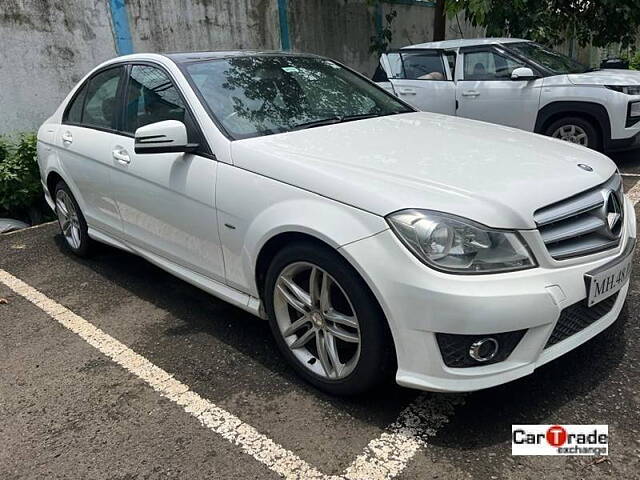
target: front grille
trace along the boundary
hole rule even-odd
[[[611,311],[618,297],[617,293],[588,308],[586,299],[576,303],[562,310],[561,314],[553,331],[545,346],[547,348],[579,332],[603,317]]]
[[[444,362],[448,367],[457,368],[463,368],[494,364],[505,360],[512,352],[523,337],[527,330],[519,330],[515,331],[494,334],[476,335],[468,335],[437,333],[436,338]],[[487,337],[491,337],[497,340],[499,347],[498,353],[491,359],[485,362],[479,362],[473,359],[469,354],[469,350],[474,342]]]
[[[539,231],[551,257],[558,260],[585,255],[616,247],[619,244],[624,223],[624,201],[621,178],[617,173],[601,186],[594,188],[565,200],[535,211],[534,218]]]

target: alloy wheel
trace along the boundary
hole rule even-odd
[[[587,134],[585,130],[578,125],[568,124],[560,127],[553,132],[552,137],[571,143],[578,144],[587,147],[589,143],[589,139]]]
[[[65,190],[58,190],[56,197],[56,211],[58,216],[58,220],[64,236],[69,246],[76,250],[80,248],[81,242],[81,233],[79,217],[73,202]]]
[[[361,339],[358,319],[349,297],[335,279],[320,267],[307,262],[295,262],[284,268],[277,279],[274,292],[274,307],[277,324],[287,346],[300,363],[317,375],[330,380],[339,380],[348,376],[357,366],[361,350]]]

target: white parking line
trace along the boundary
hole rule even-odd
[[[45,312],[60,324],[78,335],[92,346],[150,386],[161,395],[180,406],[188,413],[198,419],[200,423],[233,444],[237,445],[247,454],[281,476],[288,479],[357,480],[388,480],[400,474],[421,446],[425,445],[427,438],[436,434],[437,430],[446,423],[455,406],[462,403],[462,396],[421,395],[401,413],[397,421],[390,426],[388,431],[369,443],[365,450],[351,465],[342,476],[327,476],[235,416],[194,392],[171,375],[73,312],[4,270],[0,269],[0,282]]]
[[[323,479],[327,477],[293,454],[238,418],[195,393],[168,373],[150,362],[120,342],[74,313],[0,268],[0,281],[16,293],[25,298],[44,311],[63,326],[80,336],[91,345],[146,383],[164,397],[181,406],[188,413],[194,416],[205,426],[230,442],[239,446],[243,451],[275,472],[288,479]]]
[[[460,395],[452,396],[422,394],[401,413],[397,421],[390,426],[389,431],[369,443],[363,454],[358,457],[345,472],[345,477],[350,480],[386,480],[398,476],[417,452],[420,447],[426,445],[428,437],[434,436],[443,425],[448,422],[448,415],[452,414],[455,406],[464,403],[464,397]]]

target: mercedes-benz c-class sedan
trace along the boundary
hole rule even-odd
[[[282,355],[304,379],[332,394],[355,394],[393,377],[400,385],[432,391],[472,391],[517,379],[585,342],[616,321],[627,295],[636,230],[634,208],[623,194],[621,179],[614,164],[604,156],[583,147],[505,127],[417,111],[350,69],[323,57],[277,53],[213,52],[164,55],[140,54],[116,58],[97,67],[80,82],[38,132],[38,158],[47,201],[56,213],[69,250],[87,256],[95,240],[141,256],[171,273],[255,315],[268,320]]]

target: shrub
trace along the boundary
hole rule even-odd
[[[43,194],[36,154],[37,148],[36,136],[31,132],[14,137],[0,136],[0,215],[12,218],[27,220],[31,223],[37,223],[42,220],[43,207],[42,202]]]
[[[640,51],[639,51],[629,58],[630,63],[629,65],[631,69],[638,70],[640,70]]]

